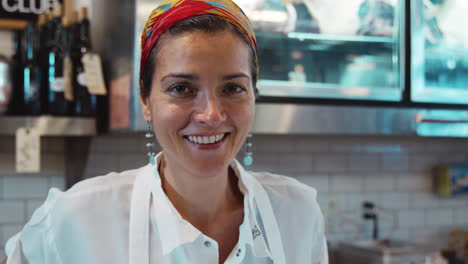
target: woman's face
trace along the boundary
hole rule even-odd
[[[250,48],[240,37],[229,31],[210,34],[196,31],[175,36],[164,35],[159,41],[159,49],[150,96],[146,99],[142,99],[143,111],[146,120],[152,122],[157,139],[163,150],[165,159],[169,165],[178,167],[192,173],[207,176],[214,176],[226,170],[229,164],[240,149],[251,126],[254,116],[254,103],[255,99],[251,73],[249,64]]]

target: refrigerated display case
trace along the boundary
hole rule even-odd
[[[412,62],[412,70],[411,97],[414,102],[455,104],[468,104],[468,32],[466,28],[468,21],[466,14],[468,7],[468,1],[464,0],[412,0],[411,28]]]
[[[258,40],[260,71],[258,85],[260,96],[257,101],[252,133],[269,134],[401,135],[442,136],[468,137],[468,112],[466,106],[440,100],[444,104],[411,102],[411,85],[416,86],[417,70],[422,70],[420,91],[427,84],[439,84],[443,77],[437,81],[425,83],[424,72],[433,68],[417,62],[418,56],[429,54],[422,59],[430,58],[439,50],[447,51],[440,46],[436,49],[415,49],[418,37],[414,33],[416,25],[413,20],[418,12],[417,3],[423,0],[233,0],[242,7],[251,20]],[[139,97],[139,83],[140,35],[150,12],[161,1],[143,0],[103,0],[93,2],[94,14],[94,35],[101,40],[96,46],[107,66],[110,91],[110,131],[144,131],[146,123],[141,113]],[[436,43],[447,29],[442,25],[425,27],[432,30],[427,36]],[[464,60],[458,60],[455,64],[449,60],[448,66],[458,68],[457,78],[463,79]],[[116,18],[125,26],[115,27]],[[440,23],[433,20],[424,23],[430,25]],[[439,73],[431,69],[429,76]],[[432,46],[423,42],[423,48]],[[127,8],[119,8],[123,3]],[[411,32],[410,21],[414,25]]]
[[[238,0],[237,3],[241,6],[252,21],[258,43],[260,70],[258,86],[261,96],[272,97],[292,97],[397,101],[401,100],[404,75],[403,61],[404,57],[404,24],[405,6],[403,0],[276,0]]]

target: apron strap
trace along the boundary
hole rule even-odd
[[[149,264],[149,223],[150,219],[149,214],[150,207],[151,193],[148,187],[145,183],[145,178],[147,174],[151,175],[151,173],[142,173],[137,175],[135,181],[132,193],[132,198],[131,202],[130,215],[129,240],[129,264]]]
[[[286,264],[284,252],[284,248],[282,243],[281,234],[275,217],[273,211],[269,197],[262,185],[255,179],[252,181],[256,186],[255,190],[259,191],[254,195],[256,195],[257,207],[263,219],[263,223],[264,227],[267,232],[268,245],[273,258],[274,263],[281,264]]]

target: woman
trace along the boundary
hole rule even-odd
[[[289,178],[265,173],[247,173],[235,158],[247,136],[254,116],[255,86],[258,72],[256,44],[250,23],[241,10],[230,0],[205,1],[173,0],[164,2],[152,13],[143,33],[140,83],[143,114],[163,151],[157,155],[150,152],[150,163],[142,168],[85,180],[64,193],[52,189],[47,200],[35,213],[30,221],[19,234],[9,240],[6,249],[10,263],[142,263],[328,263],[322,216],[317,204],[315,190]],[[147,133],[147,138],[152,139],[152,133]]]

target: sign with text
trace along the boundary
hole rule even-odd
[[[38,14],[45,13],[53,7],[55,3],[63,1],[57,0],[0,0],[0,18],[17,19],[35,19]]]
[[[21,173],[35,173],[40,172],[40,135],[37,129],[33,128],[19,128],[16,132],[16,172]]]

